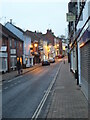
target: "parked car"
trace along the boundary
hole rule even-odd
[[[54,63],[55,61],[55,59],[54,58],[50,58],[49,61],[50,63]]]
[[[42,66],[50,65],[50,62],[47,60],[43,60],[42,62]]]

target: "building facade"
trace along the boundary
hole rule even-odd
[[[0,29],[1,27],[0,32],[0,61],[1,61],[0,63],[2,63],[1,66],[0,71],[3,72],[14,70],[16,69],[17,60],[20,59],[21,65],[23,61],[22,62],[23,54],[23,41],[16,36],[10,31],[5,27],[4,26],[0,24]]]
[[[23,67],[28,67],[33,66],[33,58],[34,57],[30,56],[30,51],[31,41],[31,37],[26,34],[28,33],[25,32],[20,28],[16,26],[11,23],[7,22],[9,23],[6,23],[5,27],[11,31],[14,33],[12,34],[14,34],[18,37],[23,41]]]
[[[75,2],[71,1],[69,4],[69,12],[72,12],[75,17],[76,17],[75,21],[70,21],[68,26],[69,36],[69,43],[70,59],[70,69],[75,73],[75,77],[77,80],[77,84],[81,86],[81,89],[88,100],[88,88],[90,77],[90,1],[86,0],[87,1],[82,1],[78,0]]]
[[[51,48],[51,52],[52,51],[50,55],[48,56],[51,56],[55,58],[55,56],[57,56],[61,54],[62,54],[62,40],[58,37],[55,36],[51,29],[50,30],[48,29],[46,34],[45,35],[46,39],[47,37],[50,43]]]
[[[76,24],[78,36],[77,38],[77,42],[78,56],[78,77],[79,83],[81,86],[81,88],[83,92],[87,99],[88,99],[88,89],[90,88],[88,88],[90,81],[90,1],[86,0],[88,1],[82,2],[78,2],[78,17],[77,24]],[[80,7],[81,5],[81,9]]]

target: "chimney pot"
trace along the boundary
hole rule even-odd
[[[12,24],[12,19],[10,19],[10,23]]]

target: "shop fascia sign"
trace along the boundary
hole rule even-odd
[[[66,13],[66,16],[67,22],[73,22],[71,21],[75,22],[76,16],[72,13]]]

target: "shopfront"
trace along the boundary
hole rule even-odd
[[[8,71],[8,67],[7,58],[8,57],[7,52],[7,46],[2,46],[0,50],[0,72],[4,72]]]
[[[90,72],[90,1],[86,1],[85,5],[82,12],[81,16],[83,16],[82,18],[82,22],[80,19],[77,25],[77,31],[79,31],[78,34],[77,43],[78,41],[78,71],[79,85],[80,85],[83,92],[87,99],[88,99],[88,85],[90,82],[90,74],[89,76]]]
[[[16,69],[17,59],[16,53],[16,49],[11,49],[10,52],[10,68],[11,70],[15,70]]]

